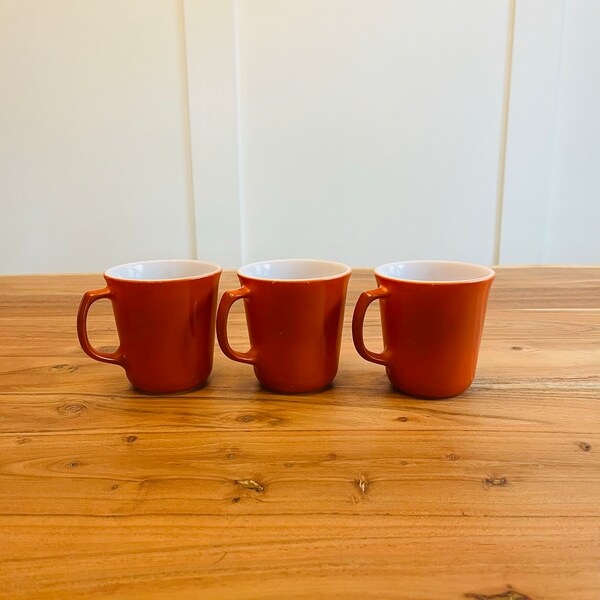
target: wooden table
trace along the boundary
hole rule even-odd
[[[332,389],[314,395],[284,396],[260,390],[248,366],[230,362],[216,349],[214,371],[208,386],[192,393],[162,397],[146,397],[130,389],[121,369],[92,361],[80,351],[75,332],[75,315],[82,291],[103,285],[100,275],[0,277],[0,598],[281,598],[579,600],[600,598],[600,268],[546,268],[500,268],[492,292],[476,382],[464,396],[444,401],[416,400],[391,391],[382,368],[359,359],[353,348],[349,329],[352,308],[360,290],[374,286],[370,272],[355,271],[351,282],[339,374]],[[92,311],[90,329],[97,346],[115,345],[116,336],[108,302]],[[377,311],[370,311],[365,335],[375,349],[380,338]],[[231,334],[239,348],[245,341],[244,326],[239,309],[232,317]],[[236,287],[234,274],[224,274],[221,289]]]

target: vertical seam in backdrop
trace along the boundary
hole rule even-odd
[[[241,84],[240,65],[239,42],[238,11],[237,0],[231,0],[233,7],[232,13],[233,23],[234,62],[235,84],[236,121],[237,143],[238,193],[239,219],[240,245],[240,265],[245,264],[247,260],[246,235],[246,210],[244,194],[244,176],[243,153],[242,145],[243,141],[241,111]]]
[[[183,100],[182,104],[183,112],[184,146],[184,163],[186,186],[186,191],[189,221],[188,225],[190,238],[191,254],[191,259],[197,259],[199,254],[196,224],[196,213],[192,150],[191,127],[190,104],[189,77],[188,69],[186,27],[184,0],[179,0],[179,11],[180,47],[180,62],[182,73],[182,92]]]
[[[507,41],[505,65],[504,88],[502,110],[501,133],[497,186],[495,232],[493,253],[493,260],[494,264],[499,264],[500,260],[500,252],[502,225],[506,159],[509,113],[514,37],[515,30],[516,0],[509,0]]]

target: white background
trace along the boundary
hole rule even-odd
[[[174,257],[199,257],[230,267],[261,259],[289,257],[332,258],[357,266],[371,266],[395,260],[437,258],[493,263],[600,263],[600,2],[594,0],[191,0],[0,0],[0,273],[101,271],[112,265],[133,260]]]

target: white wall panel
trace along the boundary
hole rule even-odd
[[[600,3],[594,0],[516,0],[513,53],[509,63],[513,0],[422,0],[0,0],[0,272],[99,271],[112,264],[137,259],[199,255],[229,267],[264,258],[289,256],[330,257],[363,267],[401,258],[437,257],[491,263],[500,245],[500,263],[600,263],[600,185]],[[503,139],[505,99],[509,89],[507,140]]]
[[[516,7],[510,94],[500,258],[500,263],[540,263],[544,261],[544,251],[553,164],[553,154],[558,102],[564,0],[518,0]]]
[[[0,0],[0,208],[0,272],[98,271],[119,262],[160,257],[186,257],[194,253],[185,122],[183,31],[180,2],[174,0]]]
[[[237,39],[241,141],[242,203],[245,244],[241,251],[245,261],[288,256],[329,257],[362,267],[399,259],[434,257],[491,263],[493,256],[509,9],[509,2],[380,0],[237,0]]]
[[[545,263],[600,263],[600,3],[596,0],[568,0],[565,5],[563,46],[555,144],[554,175],[551,187],[544,255]]]
[[[572,263],[591,264],[600,263],[600,37],[600,3],[594,0],[518,0],[517,5],[510,103],[501,252],[500,257],[502,263]]]
[[[217,0],[185,0],[186,39],[189,91],[197,240],[198,257],[215,261],[227,267],[236,268],[241,264],[242,233],[240,207],[240,183],[238,111],[236,64],[235,11],[233,1]]]

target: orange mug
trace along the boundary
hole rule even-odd
[[[226,356],[233,360],[253,365],[256,377],[264,387],[276,392],[291,393],[313,392],[330,385],[336,375],[338,367],[346,292],[351,270],[347,265],[331,261],[299,259],[260,262],[244,266],[237,271],[242,288],[223,293],[217,315],[217,334],[220,347]],[[231,306],[239,299],[244,299],[251,350],[242,353],[232,349],[227,338],[227,320]]]
[[[459,395],[469,387],[474,379],[488,296],[495,274],[491,268],[467,263],[443,261],[412,261],[386,264],[375,268],[375,277],[380,287],[361,293],[354,311],[352,328],[355,347],[363,359],[386,367],[387,376],[394,387],[409,395],[426,398],[441,398]],[[380,300],[384,350],[379,354],[365,348],[363,336],[364,317],[369,304],[375,300]]]
[[[129,380],[135,388],[148,393],[169,393],[193,389],[205,383],[212,369],[214,342],[215,313],[219,279],[222,269],[216,264],[193,260],[160,260],[133,263],[112,267],[103,274],[108,286],[102,289],[86,292],[82,298],[77,317],[77,328],[80,344],[85,353],[95,360],[123,367]],[[86,320],[91,303],[107,297],[112,303],[120,344],[114,353],[105,353],[94,349],[88,338]]]

